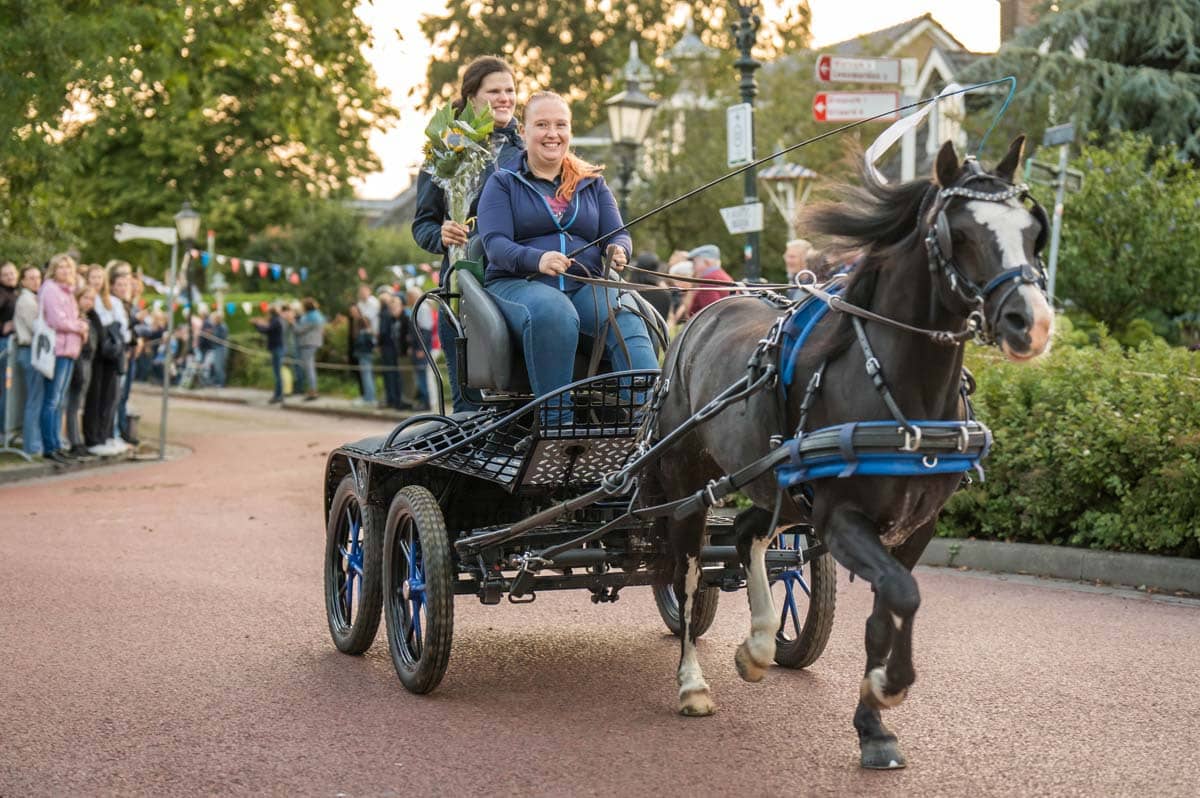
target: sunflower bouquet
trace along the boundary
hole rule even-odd
[[[490,105],[477,112],[470,101],[457,116],[452,105],[446,105],[437,111],[426,128],[425,159],[423,168],[445,192],[450,219],[467,226],[471,200],[478,188],[480,179],[492,157],[490,138],[495,124]],[[450,246],[450,263],[454,264],[465,256],[465,247]]]

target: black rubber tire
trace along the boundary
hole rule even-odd
[[[679,605],[673,585],[654,585],[653,590],[655,602],[660,615],[668,629],[677,637],[682,637],[682,626]],[[716,587],[704,587],[697,593],[692,617],[695,629],[695,638],[703,635],[710,627],[715,617],[719,600],[720,590]]]
[[[384,514],[381,509],[362,502],[357,494],[353,476],[347,475],[340,481],[332,500],[326,536],[324,583],[328,626],[335,646],[344,653],[355,655],[364,653],[373,643],[380,623],[382,600],[382,555]],[[361,574],[356,614],[352,596],[348,604],[344,595],[350,561],[344,552],[349,542],[349,528],[354,517],[360,521],[360,536]]]
[[[805,668],[815,663],[826,647],[832,630],[836,601],[836,565],[831,555],[827,551],[798,569],[810,588],[805,612],[799,603],[804,596],[795,594],[802,591],[792,590],[796,601],[795,613],[791,613],[785,603],[779,602],[781,622],[776,638],[775,662],[781,666],[796,669]],[[808,546],[816,542],[811,533],[788,531],[780,534],[774,546],[794,548],[785,538],[804,533]],[[803,610],[805,617],[801,624],[798,617]],[[780,580],[776,579],[772,581],[773,588]]]
[[[406,486],[395,495],[388,512],[383,550],[383,582],[384,610],[390,655],[397,674],[407,690],[416,694],[428,694],[441,682],[448,665],[453,633],[454,566],[444,518],[436,499],[428,490],[420,486]],[[412,614],[411,596],[405,597],[406,584],[410,580],[409,559],[406,549],[416,552],[423,584],[422,607]]]

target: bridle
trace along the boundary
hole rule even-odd
[[[984,171],[974,158],[968,157],[964,165],[963,176],[951,186],[937,189],[928,217],[932,219],[925,240],[932,280],[932,290],[947,309],[967,318],[969,327],[973,327],[978,340],[989,345],[996,343],[995,330],[1001,310],[1012,294],[1025,285],[1037,285],[1044,293],[1046,285],[1046,273],[1039,254],[1045,245],[1050,225],[1044,209],[1031,195],[1027,185],[1018,183],[996,192],[979,191],[968,187],[970,183],[981,180],[1010,182]],[[945,209],[954,198],[1004,203],[1012,199],[1031,202],[1029,210],[1040,226],[1034,249],[1034,261],[1004,270],[981,287],[964,273],[954,259],[951,226]],[[1003,292],[989,314],[985,309],[991,295],[1002,288]]]

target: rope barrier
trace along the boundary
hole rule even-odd
[[[265,349],[256,349],[225,339],[218,338],[201,330],[197,336],[223,345],[227,348],[249,356],[270,358],[270,351]],[[352,371],[356,372],[361,369],[358,365],[318,361],[313,361],[316,368],[329,371]],[[395,366],[377,365],[372,362],[372,372],[377,373],[393,371],[411,373],[415,371],[416,366],[410,363]],[[286,355],[283,360],[285,365],[294,366],[303,366],[305,361]]]

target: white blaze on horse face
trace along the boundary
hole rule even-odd
[[[1001,270],[1018,268],[1028,262],[1025,253],[1024,243],[1026,230],[1037,224],[1036,220],[1021,206],[1014,200],[1003,202],[979,200],[968,200],[966,207],[976,222],[990,231],[1001,254]]]

